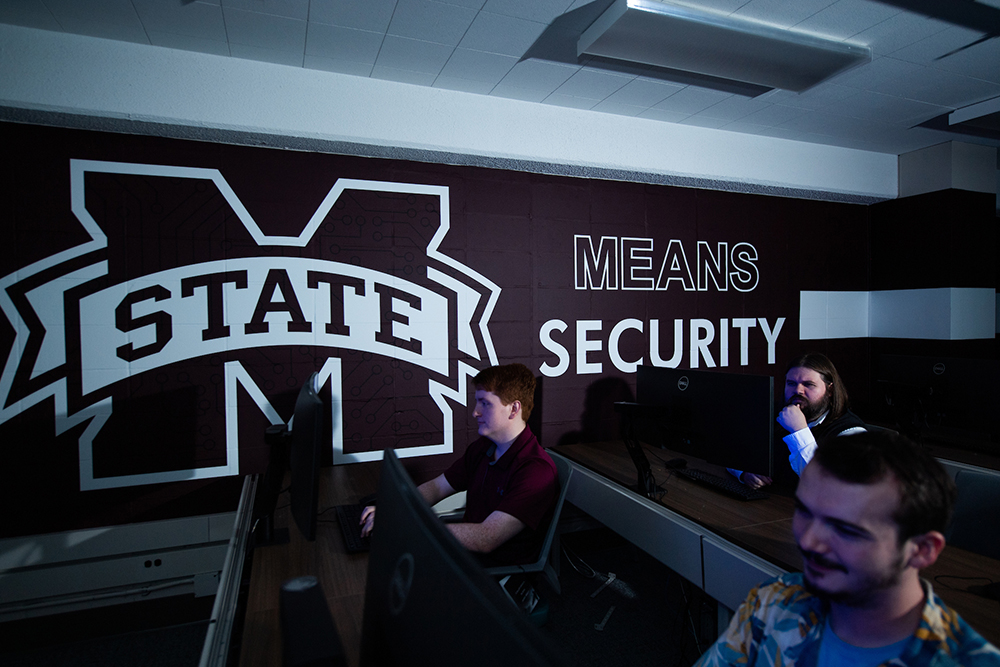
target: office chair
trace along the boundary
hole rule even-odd
[[[486,568],[487,573],[497,577],[513,574],[542,572],[553,589],[558,594],[562,593],[558,578],[560,557],[558,545],[557,527],[562,508],[567,494],[572,473],[572,465],[565,459],[558,457],[552,457],[557,468],[560,490],[550,523],[548,528],[537,560],[533,563],[505,566],[498,566]],[[552,547],[555,542],[556,546],[554,553]]]
[[[1000,475],[964,470],[959,470],[955,479],[958,492],[958,496],[951,525],[946,536],[948,544],[1000,560],[1000,525],[996,521],[995,513],[1000,507]]]

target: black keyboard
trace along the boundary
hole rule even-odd
[[[715,475],[701,470],[688,468],[675,469],[676,473],[707,486],[713,487],[729,495],[745,500],[767,499],[769,494],[745,485],[732,477],[726,478]]]
[[[352,504],[335,507],[347,552],[352,553],[366,552],[370,550],[371,537],[361,537],[360,517],[366,505]]]

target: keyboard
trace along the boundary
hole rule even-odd
[[[350,504],[335,507],[347,552],[352,553],[366,552],[370,550],[371,537],[361,537],[360,517],[366,505]]]
[[[769,497],[767,493],[750,487],[731,477],[725,478],[701,470],[688,468],[675,469],[676,473],[697,482],[717,489],[729,495],[745,500],[765,499]]]

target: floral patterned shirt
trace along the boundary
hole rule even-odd
[[[817,663],[827,609],[825,601],[805,590],[802,573],[791,573],[769,580],[754,588],[734,616],[728,628],[711,648],[696,662],[696,667],[717,667],[727,665],[743,667],[781,667],[785,666],[814,667]],[[900,656],[883,664],[892,667],[1000,666],[1000,652],[974,630],[934,594],[929,582],[922,581],[927,597],[920,625]]]

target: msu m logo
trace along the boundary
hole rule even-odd
[[[49,438],[71,438],[79,449],[81,491],[239,474],[241,432],[245,434],[244,454],[263,451],[262,428],[288,420],[298,387],[316,370],[333,407],[328,427],[334,464],[378,459],[388,445],[404,456],[450,453],[454,442],[453,404],[466,405],[467,380],[481,366],[498,363],[487,325],[501,288],[440,250],[450,228],[448,187],[330,178],[323,194],[237,192],[216,169],[70,160],[71,199],[65,234],[52,239],[54,254],[1,278],[0,305],[14,333],[0,380],[0,426],[30,410],[50,414]]]

